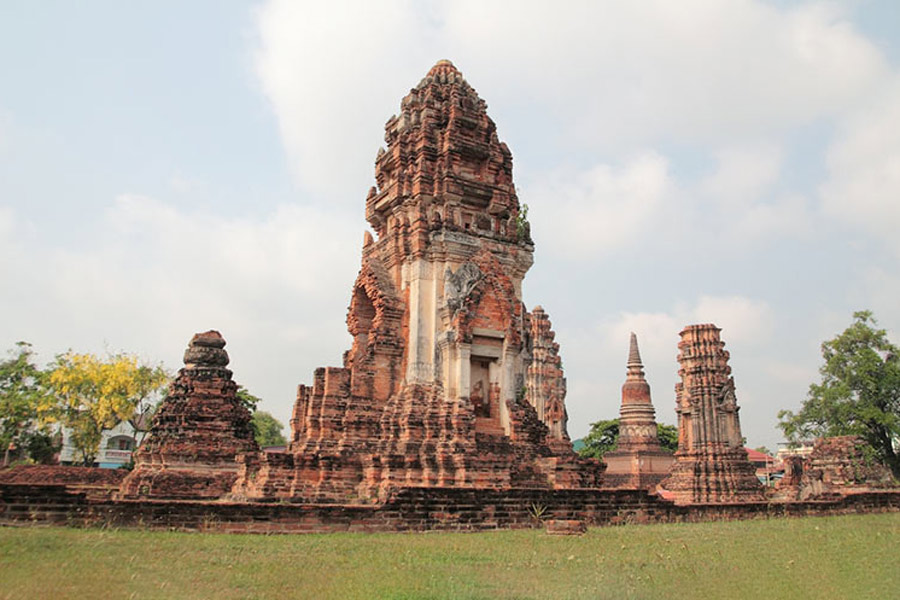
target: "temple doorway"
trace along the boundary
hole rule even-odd
[[[470,369],[470,400],[473,404],[476,421],[476,431],[481,431],[495,433],[501,431],[499,418],[500,412],[499,401],[500,397],[499,370],[496,359],[475,356],[471,358]]]

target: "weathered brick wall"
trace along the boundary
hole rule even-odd
[[[123,469],[111,469],[75,466],[43,465],[23,465],[0,469],[0,483],[27,484],[102,486],[117,487],[129,472]]]
[[[806,502],[676,505],[638,490],[552,490],[546,489],[468,490],[456,488],[405,488],[383,505],[331,505],[152,500],[98,500],[60,486],[0,484],[0,524],[63,524],[73,526],[137,527],[194,531],[287,533],[349,531],[416,531],[439,530],[464,531],[541,527],[546,520],[580,520],[595,526],[604,525],[684,522],[895,511],[900,511],[900,492],[888,491],[854,494],[835,500]]]
[[[117,492],[121,483],[129,472],[123,469],[113,469],[52,465],[21,465],[0,470],[0,484],[36,485],[41,486],[56,486],[68,491],[83,492],[92,498],[110,498]]]

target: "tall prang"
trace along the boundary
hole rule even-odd
[[[480,98],[450,61],[439,61],[401,103],[401,111],[385,124],[386,147],[378,151],[375,168],[376,184],[366,198],[366,217],[376,235],[364,234],[361,269],[353,287],[347,322],[353,341],[342,366],[317,369],[312,386],[300,385],[291,423],[292,437],[285,454],[244,455],[242,476],[234,492],[250,498],[278,497],[301,501],[339,502],[384,498],[397,488],[415,486],[484,488],[531,487],[564,488],[598,486],[602,466],[574,455],[565,428],[565,385],[549,319],[542,309],[530,315],[522,303],[522,280],[533,262],[533,244],[512,181],[512,158]]]
[[[603,458],[607,465],[604,485],[608,487],[639,488],[649,488],[658,484],[668,473],[673,461],[673,455],[662,450],[660,445],[654,407],[652,403],[649,383],[646,381],[636,335],[631,332],[626,379],[622,387],[619,426],[619,435],[616,450],[606,453]]]
[[[679,503],[739,502],[763,500],[761,485],[743,447],[734,382],[728,362],[729,354],[720,338],[720,329],[712,324],[688,325],[680,334],[681,340],[678,345],[681,383],[676,384],[676,411],[678,416],[679,444],[671,474],[659,485]]]

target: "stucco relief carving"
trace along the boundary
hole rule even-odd
[[[478,266],[471,262],[466,262],[459,267],[455,273],[451,271],[449,267],[445,270],[445,297],[448,307],[454,312],[460,309],[484,276]]]

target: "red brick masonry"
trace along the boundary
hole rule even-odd
[[[594,526],[629,524],[667,523],[900,511],[900,491],[865,492],[822,501],[767,503],[763,502],[677,505],[641,490],[541,489],[498,490],[446,488],[405,488],[380,505],[352,505],[150,500],[92,500],[83,492],[72,491],[63,486],[0,484],[0,525],[49,524],[76,526],[136,527],[168,530],[264,533],[428,531],[433,530],[460,531],[537,528],[549,520],[579,520]],[[536,519],[534,507],[539,507],[542,519]]]

